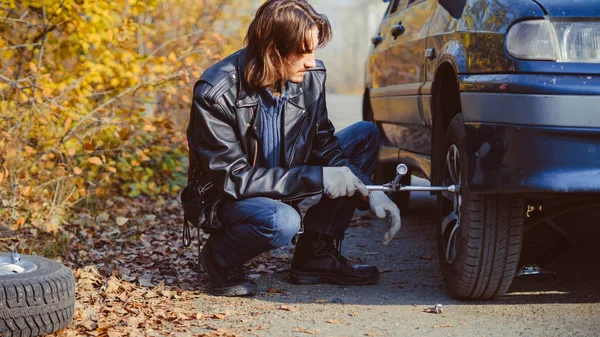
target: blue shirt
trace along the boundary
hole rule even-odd
[[[261,156],[267,168],[280,167],[282,128],[282,119],[283,107],[288,99],[287,92],[283,94],[281,98],[275,97],[269,89],[265,89],[259,94],[260,102],[260,118],[261,126],[260,130]]]

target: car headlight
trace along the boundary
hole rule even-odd
[[[561,62],[589,62],[600,63],[600,22],[555,21],[547,20],[533,20],[518,23],[511,27],[507,35],[506,42],[507,51],[512,56],[519,59],[534,60],[547,60]]]

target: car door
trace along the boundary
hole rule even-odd
[[[389,85],[390,77],[389,69],[387,66],[387,61],[388,49],[390,41],[388,37],[388,33],[390,26],[399,12],[400,3],[403,3],[405,7],[408,0],[391,0],[384,15],[376,34],[371,38],[372,48],[371,54],[367,65],[371,83],[368,85],[372,88],[377,89],[384,88]]]
[[[430,112],[421,95],[421,91],[426,79],[427,72],[425,68],[426,54],[426,40],[432,13],[438,0],[407,0],[404,7],[400,7],[397,14],[388,18],[391,22],[388,26],[388,47],[386,59],[387,72],[389,75],[386,79],[386,86],[373,94],[385,97],[385,108],[381,109],[382,114],[374,119],[389,122],[382,126],[384,131],[393,144],[402,150],[423,154],[430,154],[430,142],[428,124]]]

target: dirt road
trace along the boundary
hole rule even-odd
[[[543,266],[557,273],[553,275],[524,276],[517,278],[507,294],[498,300],[487,302],[463,302],[454,300],[447,295],[439,271],[434,222],[431,217],[436,204],[431,197],[421,195],[411,198],[411,211],[403,217],[403,226],[395,240],[387,247],[380,244],[386,228],[380,220],[356,219],[349,230],[343,246],[343,254],[353,260],[377,265],[383,274],[378,285],[363,287],[345,287],[329,285],[297,286],[288,283],[285,266],[274,272],[264,265],[253,265],[251,275],[257,279],[261,292],[257,297],[246,299],[222,299],[207,295],[202,297],[197,305],[199,311],[206,315],[220,313],[209,326],[190,331],[192,335],[205,333],[209,336],[227,336],[231,334],[246,336],[519,336],[600,336],[600,266],[597,240],[599,231],[592,220],[581,214],[572,227],[583,228],[577,245],[564,254],[548,262]],[[328,98],[330,114],[335,124],[343,127],[360,118],[360,97],[330,96]],[[283,262],[291,256],[292,246],[271,252],[271,257]],[[437,303],[443,304],[443,314],[434,314],[423,312]]]

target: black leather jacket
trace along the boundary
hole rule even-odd
[[[317,60],[317,66],[306,73],[303,83],[288,83],[289,100],[283,108],[282,167],[266,169],[258,160],[260,124],[258,120],[259,98],[256,92],[246,91],[240,80],[245,66],[245,50],[240,50],[207,69],[196,84],[187,135],[189,144],[190,158],[188,176],[189,182],[202,180],[212,182],[218,190],[234,200],[255,197],[267,197],[284,201],[295,201],[323,192],[322,166],[347,166],[364,182],[370,181],[344,155],[334,134],[334,128],[328,117],[325,98],[326,71],[322,62]]]

